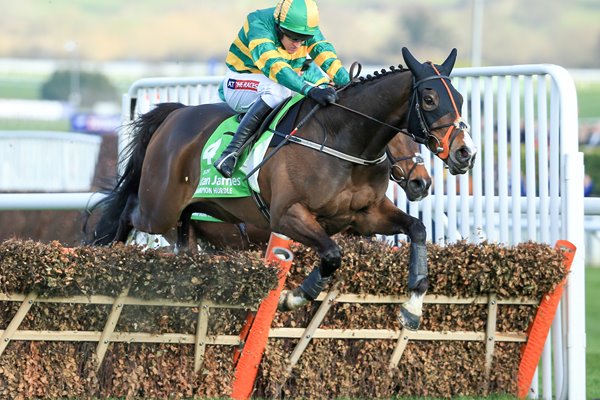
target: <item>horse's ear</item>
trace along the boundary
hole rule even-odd
[[[422,77],[424,68],[422,64],[414,57],[406,47],[402,47],[402,53],[404,60],[408,67],[413,73],[418,81]]]
[[[442,69],[445,74],[446,75],[450,75],[455,63],[457,55],[457,49],[453,48],[448,57],[443,63],[441,66]]]

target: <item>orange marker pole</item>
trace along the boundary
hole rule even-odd
[[[289,238],[272,232],[266,255],[266,263],[277,262],[279,267],[279,284],[277,288],[271,291],[263,301],[254,316],[248,315],[242,333],[246,333],[245,341],[242,351],[236,350],[233,362],[237,362],[235,372],[231,397],[235,399],[249,399],[254,387],[255,380],[262,356],[268,340],[269,331],[278,305],[280,295],[293,260],[293,255],[289,248],[291,242]],[[282,247],[277,245],[287,246]]]
[[[535,371],[537,367],[550,329],[566,284],[566,277],[552,292],[543,297],[541,301],[533,321],[529,329],[528,338],[523,351],[517,377],[518,397],[523,400],[527,397]],[[570,242],[563,240],[559,240],[555,245],[555,249],[559,249],[563,251],[564,255],[564,266],[566,271],[569,271],[575,255],[576,247]]]
[[[244,325],[239,335],[240,339],[240,347],[235,348],[233,356],[233,365],[236,366],[240,355],[247,340],[247,338],[254,320],[256,313],[252,311],[248,311]],[[289,250],[292,241],[286,236],[276,233],[271,233],[265,254],[265,261],[274,248],[279,247]]]

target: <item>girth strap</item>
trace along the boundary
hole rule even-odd
[[[254,191],[255,190],[250,190],[251,194],[252,197],[261,213],[270,224],[270,213],[268,205],[266,203],[262,197],[259,193]]]
[[[383,155],[376,159],[368,160],[353,156],[339,151],[324,145],[296,136],[286,135],[277,131],[273,131],[275,135],[281,136],[293,143],[314,149],[320,152],[328,154],[340,159],[361,165],[374,165],[379,164],[386,160],[388,156],[385,151]]]

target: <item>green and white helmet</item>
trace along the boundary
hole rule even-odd
[[[313,36],[318,32],[319,26],[319,14],[316,2],[313,0],[279,0],[275,8],[274,16],[277,23],[284,33],[288,34],[288,32],[295,33],[296,38],[302,38],[307,39]]]

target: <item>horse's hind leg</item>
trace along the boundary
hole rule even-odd
[[[341,252],[339,247],[327,234],[314,218],[303,206],[296,204],[288,209],[288,213],[280,218],[278,226],[273,227],[273,231],[285,234],[301,242],[317,249],[321,261],[319,267],[314,268],[297,289],[283,293],[279,302],[279,309],[283,311],[296,309],[315,299],[328,284],[333,274],[341,264]]]
[[[127,199],[126,205],[120,215],[119,220],[119,224],[115,236],[115,241],[124,243],[127,241],[128,235],[132,228],[131,214],[138,203],[138,198],[134,195],[130,195]]]
[[[191,235],[191,226],[190,221],[193,211],[190,207],[186,207],[181,214],[177,223],[177,239],[175,249],[176,254],[184,252],[188,252],[195,253],[197,249],[191,241],[193,236],[195,242],[195,235]]]

